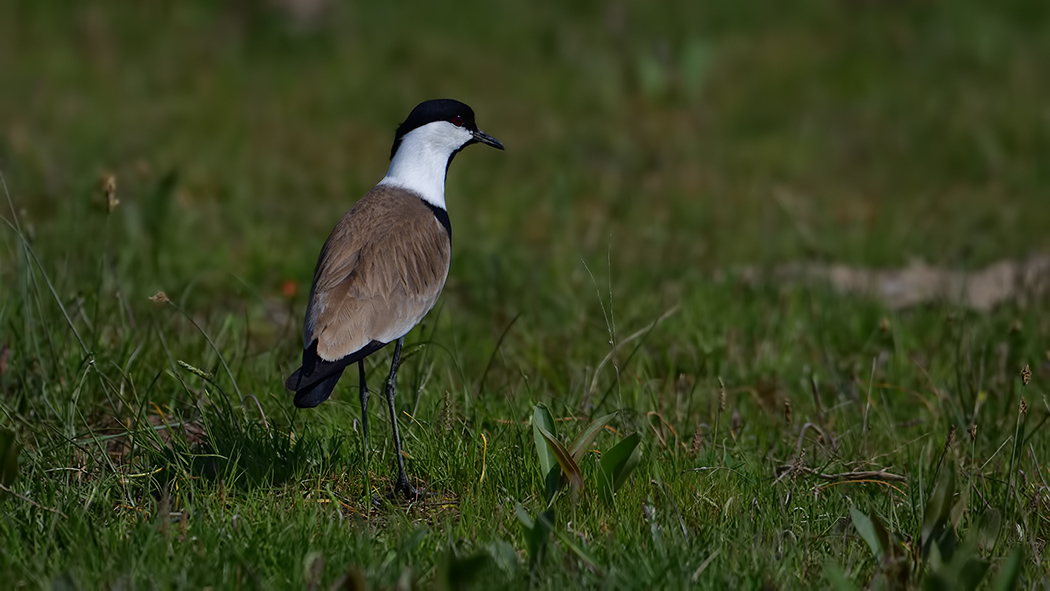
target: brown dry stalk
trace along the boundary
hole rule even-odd
[[[906,482],[906,477],[883,470],[863,471],[855,471],[831,474],[819,472],[811,468],[799,465],[795,462],[791,464],[780,465],[778,472],[785,472],[790,471],[813,475],[824,480],[835,481],[880,480],[899,482]]]
[[[57,514],[65,518],[69,517],[60,510],[44,506],[12,490],[8,487],[0,483],[0,490],[30,504],[39,509]]]

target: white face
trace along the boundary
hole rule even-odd
[[[460,148],[473,138],[473,133],[464,127],[455,125],[447,121],[436,121],[420,127],[403,136],[398,152],[404,151],[406,147],[413,149],[425,148],[432,150],[436,153],[445,155],[447,164],[447,157]]]
[[[392,185],[408,189],[420,194],[422,198],[436,206],[444,208],[444,184],[448,161],[452,154],[473,139],[473,133],[464,127],[459,127],[447,121],[437,121],[422,126],[403,136],[397,151],[392,160],[386,176],[379,184]]]

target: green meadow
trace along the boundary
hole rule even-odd
[[[152,0],[132,2],[0,2],[0,586],[13,589],[1050,589],[1050,294],[1018,291],[989,308],[952,298],[926,298],[910,307],[782,273],[794,263],[878,271],[921,263],[958,274],[1050,254],[1050,3],[1032,0],[721,2],[363,2]],[[317,252],[339,217],[385,173],[394,130],[418,101],[438,97],[460,98],[508,149],[467,148],[451,165],[445,190],[454,234],[452,269],[438,305],[407,338],[396,400],[409,477],[430,495],[411,502],[388,498],[396,471],[389,419],[380,390],[392,347],[369,358],[371,462],[365,467],[356,376],[348,371],[328,403],[297,411],[282,380],[300,364],[302,320]]]

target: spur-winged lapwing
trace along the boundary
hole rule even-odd
[[[502,143],[477,128],[474,112],[468,105],[448,98],[421,102],[396,130],[387,175],[342,217],[325,243],[318,258],[304,324],[302,365],[284,383],[293,392],[296,407],[316,407],[330,396],[345,367],[358,363],[366,464],[369,451],[367,407],[369,397],[363,359],[392,342],[396,342],[385,392],[393,430],[398,469],[395,491],[409,497],[417,495],[405,472],[395,406],[395,382],[405,335],[425,316],[435,303],[445,283],[450,264],[451,226],[444,199],[445,174],[454,156],[467,145],[480,142],[502,150]]]

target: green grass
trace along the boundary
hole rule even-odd
[[[1015,548],[1024,551],[1021,588],[1048,589],[1050,510],[1047,380],[1050,376],[1050,305],[1046,299],[1008,304],[983,314],[936,302],[901,312],[822,288],[741,282],[739,266],[808,260],[895,267],[917,258],[959,269],[1050,251],[1050,129],[1046,109],[1050,17],[1045,1],[868,2],[588,4],[486,2],[341,4],[314,28],[296,26],[265,2],[0,3],[0,167],[5,179],[0,265],[0,428],[13,430],[21,447],[19,478],[0,502],[0,578],[15,588],[327,588],[349,576],[378,589],[466,585],[476,555],[486,556],[472,588],[832,588],[836,563],[859,588],[892,567],[878,562],[851,520],[851,507],[880,517],[908,562],[902,586],[913,589],[934,567],[919,558],[925,510],[945,465],[958,469],[957,528],[964,539],[993,507],[1002,513],[1001,533],[976,551],[996,575]],[[452,272],[439,305],[409,337],[397,398],[410,478],[441,499],[373,507],[366,486],[355,380],[343,380],[333,399],[316,410],[295,411],[281,381],[298,364],[300,323],[316,252],[338,217],[384,173],[393,129],[417,101],[451,95],[474,106],[481,127],[507,144],[506,153],[471,148],[455,160],[446,187],[455,234]],[[534,518],[548,508],[530,421],[537,402],[551,408],[564,443],[598,415],[618,414],[593,447],[605,451],[630,432],[642,437],[642,462],[611,505],[598,494],[598,453],[583,458],[584,489],[555,497],[553,532],[534,568],[517,506]],[[395,463],[385,409],[373,396],[371,484],[382,494],[390,487]],[[800,469],[779,479],[783,465],[831,473],[886,469],[905,482],[829,482]],[[108,213],[99,181],[113,173],[120,205]],[[373,384],[386,372],[387,350],[368,363]],[[149,301],[160,290],[171,303]]]

